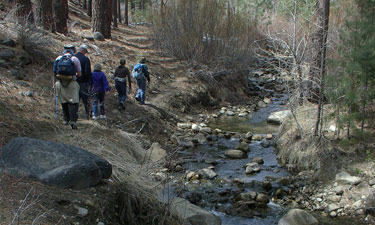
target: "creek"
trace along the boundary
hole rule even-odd
[[[286,194],[289,190],[288,184],[280,184],[280,180],[287,179],[290,175],[286,169],[279,165],[276,156],[276,150],[274,147],[274,140],[277,135],[279,127],[266,122],[267,117],[273,112],[283,110],[283,103],[287,100],[288,95],[277,95],[272,99],[272,103],[254,112],[250,118],[229,117],[219,118],[214,120],[209,123],[209,127],[213,129],[218,129],[232,133],[231,137],[218,135],[210,138],[210,141],[178,151],[178,158],[183,160],[183,168],[187,171],[197,171],[211,166],[217,175],[214,179],[210,179],[197,181],[184,182],[183,187],[173,188],[179,196],[189,200],[190,202],[210,211],[221,218],[223,225],[270,225],[277,224],[280,219],[288,210],[288,206],[281,206],[271,201],[267,204],[267,208],[251,214],[245,217],[229,213],[234,196],[241,192],[248,192],[253,191],[258,193],[265,192],[271,197],[277,189],[282,189]],[[248,131],[263,136],[262,140],[256,141],[252,141],[248,144],[250,148],[246,158],[240,159],[229,159],[224,156],[224,151],[230,149],[235,149],[235,147]],[[313,213],[316,218],[324,225],[359,225],[358,221],[354,218],[332,218],[320,216],[320,213]],[[244,166],[256,157],[261,157],[264,161],[259,172],[246,175]],[[265,182],[271,183],[272,187],[265,190],[264,185]],[[267,134],[272,134],[273,138],[269,140],[264,139]],[[241,180],[241,184],[235,184],[234,179]]]

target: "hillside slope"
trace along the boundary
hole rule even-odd
[[[38,54],[31,54],[23,50],[18,36],[25,28],[18,29],[13,22],[9,4],[4,2],[5,10],[1,12],[0,29],[5,32],[0,33],[0,40],[11,39],[17,41],[15,46],[0,45],[0,133],[0,148],[14,137],[25,136],[79,146],[108,160],[113,166],[113,174],[112,178],[95,188],[80,191],[64,190],[47,186],[25,179],[20,179],[2,175],[0,179],[0,202],[3,207],[0,211],[1,224],[9,224],[15,219],[21,224],[32,224],[34,220],[42,224],[93,224],[101,221],[107,224],[119,224],[119,212],[118,192],[125,185],[132,187],[138,183],[142,183],[142,188],[147,189],[160,184],[149,182],[147,176],[157,168],[164,166],[156,163],[145,165],[144,158],[147,153],[146,149],[154,142],[159,142],[167,150],[174,148],[169,138],[172,134],[177,122],[198,114],[203,106],[218,106],[219,102],[209,94],[209,83],[204,83],[199,81],[196,71],[208,71],[207,67],[195,63],[192,68],[189,64],[161,54],[148,38],[152,28],[145,26],[128,26],[121,25],[112,31],[112,38],[101,42],[92,40],[90,20],[80,8],[70,5],[69,24],[71,24],[69,35],[47,33],[43,31],[31,31],[27,35],[37,37],[34,48],[44,50]],[[54,119],[55,101],[52,90],[53,79],[51,70],[54,59],[61,54],[64,45],[71,44],[78,46],[84,43],[89,46],[89,54],[92,64],[101,63],[113,89],[106,99],[107,120],[85,120],[82,104],[79,111],[78,130],[71,130],[69,126],[63,126],[60,105],[58,119]],[[147,91],[146,105],[139,105],[133,98],[136,87],[135,82],[128,98],[126,112],[118,112],[117,107],[117,98],[112,75],[121,58],[126,58],[128,67],[135,65],[139,57],[146,57],[151,74],[151,82]],[[83,216],[77,214],[78,207],[88,209],[88,215]],[[214,97],[226,99],[225,91]],[[243,92],[236,89],[237,95],[246,98]],[[45,47],[42,43],[49,43]]]

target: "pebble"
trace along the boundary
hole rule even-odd
[[[88,214],[88,210],[84,208],[76,206],[73,207],[76,208],[78,211],[78,215],[83,216],[83,217],[87,215]]]

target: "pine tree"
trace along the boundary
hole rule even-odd
[[[54,18],[56,31],[60,33],[66,34],[68,33],[67,22],[68,16],[67,18],[68,12],[68,1],[66,0],[54,0],[53,5],[54,3]]]
[[[112,12],[111,7],[112,9],[112,1],[110,0],[94,0],[93,3],[93,32],[98,32],[102,33],[105,38],[111,38],[111,30]]]
[[[369,102],[375,99],[374,91],[375,85],[375,67],[374,63],[375,57],[375,6],[373,0],[355,0],[357,8],[353,8],[350,14],[351,16],[346,24],[344,29],[341,34],[342,44],[340,51],[342,58],[338,61],[341,69],[339,75],[331,75],[329,82],[330,86],[328,93],[332,102],[335,104],[337,109],[336,114],[338,123],[341,128],[346,127],[346,134],[347,138],[351,137],[353,128],[357,128],[356,122],[358,121],[363,134],[367,113],[366,109]]]
[[[35,14],[36,20],[36,24],[46,30],[55,32],[54,28],[53,13],[53,7],[52,0],[35,0],[35,6],[36,16]]]

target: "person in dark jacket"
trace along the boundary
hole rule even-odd
[[[82,99],[85,109],[86,119],[90,119],[90,92],[92,80],[91,68],[91,64],[90,60],[86,55],[88,52],[87,48],[88,49],[87,45],[84,44],[79,47],[78,52],[78,53],[74,55],[78,58],[81,64],[81,71],[82,75],[76,79],[80,87],[79,94],[79,98]]]
[[[146,88],[146,79],[150,84],[150,77],[147,65],[145,64],[146,62],[146,58],[142,58],[139,62],[134,68],[139,67],[143,68],[142,69],[143,76],[140,78],[136,79],[136,82],[138,86],[138,90],[136,95],[135,98],[139,103],[143,105],[145,104]],[[133,71],[133,75],[134,77],[134,73]]]
[[[131,90],[131,82],[130,73],[129,69],[125,66],[126,64],[126,60],[121,58],[120,62],[120,66],[117,67],[115,71],[114,77],[115,83],[115,87],[118,93],[118,107],[119,111],[124,110],[125,110],[125,102],[127,97],[127,93],[126,80],[128,80],[129,88],[129,93]]]
[[[106,119],[104,102],[106,93],[109,93],[110,89],[106,76],[102,71],[102,67],[101,65],[97,63],[94,67],[94,71],[92,73],[92,79],[93,83],[92,83],[94,95],[93,98],[93,119],[96,120],[98,116],[98,103],[100,107],[100,118],[102,119]]]

